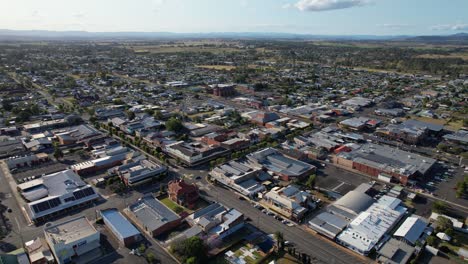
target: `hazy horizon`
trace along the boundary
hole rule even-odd
[[[19,0],[6,3],[0,11],[0,28],[11,30],[83,31],[92,32],[149,32],[198,33],[281,33],[319,35],[374,35],[378,36],[397,35],[449,35],[468,31],[468,1],[460,0],[447,1],[437,0],[269,0],[140,0],[107,0],[95,1],[89,0],[75,1],[45,0],[41,1],[27,0]]]

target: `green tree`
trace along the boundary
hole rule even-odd
[[[63,158],[64,155],[62,151],[57,143],[56,143],[52,146],[54,146],[54,150],[53,155],[56,159],[60,159]]]
[[[126,113],[127,117],[129,120],[133,120],[135,117],[136,116],[134,112],[132,111],[127,110]]]
[[[159,110],[154,111],[154,115],[153,113],[154,118],[159,119],[157,120],[162,120],[164,117],[161,111]]]
[[[432,236],[427,237],[426,241],[428,245],[432,246],[436,246],[437,242],[437,238],[435,236],[431,235]]]
[[[184,128],[182,123],[179,119],[172,117],[165,123],[166,127],[169,131],[178,132],[182,132],[180,131]]]
[[[306,183],[306,186],[311,189],[313,189],[315,185],[316,177],[316,176],[317,175],[314,174],[310,175]]]
[[[151,252],[150,252],[146,254],[146,259],[148,262],[149,263],[154,263],[156,262],[156,258],[154,254]]]
[[[12,104],[9,102],[11,101],[5,100],[2,101],[2,106],[5,111],[11,111],[13,108]]]
[[[444,213],[446,211],[447,207],[445,203],[441,201],[436,201],[433,203],[432,210],[433,212],[438,213]]]
[[[171,250],[180,256],[181,256],[183,263],[188,263],[189,259],[194,258],[189,263],[205,263],[206,257],[206,248],[204,243],[202,239],[196,236],[186,239],[181,242],[174,242],[171,246]]]
[[[439,216],[436,222],[437,226],[436,230],[439,232],[444,232],[444,231],[453,227],[453,222],[449,219],[445,217],[441,216]]]

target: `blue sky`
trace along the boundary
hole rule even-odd
[[[372,34],[377,35],[408,34],[417,35],[440,34],[451,34],[461,32],[468,32],[468,0],[13,0],[1,0],[0,29],[47,30],[81,30],[97,32],[108,31],[134,31],[207,32],[280,32],[314,34],[339,35]]]

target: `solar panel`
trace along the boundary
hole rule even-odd
[[[43,201],[45,202],[42,202],[38,204],[37,205],[38,208],[40,212],[47,210],[51,208],[48,201]]]
[[[65,198],[64,201],[66,202],[75,201],[76,200],[74,196],[70,196],[72,197]]]
[[[82,190],[78,190],[78,191],[73,192],[74,197],[78,200],[84,197],[85,197],[85,195],[83,191]]]
[[[59,198],[56,198],[49,200],[50,207],[53,208],[58,206],[62,203],[61,202]]]
[[[89,187],[82,190],[84,192],[85,196],[90,196],[96,193],[94,191],[91,187]]]
[[[33,205],[32,207],[35,213],[39,213],[40,211],[37,205]]]

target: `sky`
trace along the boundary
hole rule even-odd
[[[174,32],[187,33],[210,32],[275,32],[326,35],[438,35],[468,32],[468,0],[0,0],[0,29],[25,30],[81,31],[100,32],[127,32],[131,31],[146,32]]]

